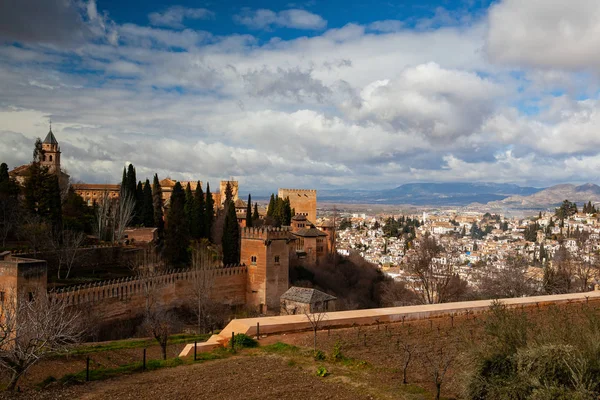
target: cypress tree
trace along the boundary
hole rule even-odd
[[[269,217],[273,217],[274,215],[276,204],[275,199],[275,195],[273,194],[271,194],[267,211],[267,216]]]
[[[143,186],[141,181],[139,181],[136,188],[135,197],[136,201],[135,206],[134,217],[132,221],[132,225],[139,225],[143,224],[143,219],[142,215],[143,211],[143,201],[144,195]]]
[[[167,221],[167,227],[165,237],[165,256],[172,266],[185,265],[188,261],[188,249],[190,240],[189,235],[188,226],[185,213],[185,193],[178,181],[173,188],[170,200],[170,206]]]
[[[124,167],[123,170],[121,185],[121,188],[125,188],[126,190],[128,181],[127,178],[127,174],[126,167]]]
[[[208,236],[205,232],[205,203],[203,190],[200,182],[198,182],[196,189],[194,193],[194,202],[192,224],[191,230],[191,234],[192,238],[196,239],[207,238]]]
[[[292,213],[291,205],[289,197],[286,197],[286,198],[283,203],[283,218],[282,225],[286,226],[290,226],[291,225]]]
[[[248,198],[246,213],[246,227],[252,227],[253,225],[252,213],[252,209],[251,194],[250,195],[249,193]]]
[[[210,239],[211,235],[214,218],[215,212],[214,204],[214,200],[211,192],[209,183],[207,182],[206,196],[205,205],[205,216],[204,233],[206,238]]]
[[[135,168],[133,164],[129,164],[127,171],[126,180],[126,188],[131,195],[136,196],[137,181]]]
[[[223,261],[225,265],[234,264],[238,264],[240,260],[240,232],[235,209],[235,205],[230,197],[224,204],[226,215],[225,213],[224,227],[222,239]]]
[[[229,181],[226,183],[225,192],[225,199],[224,203],[228,203],[233,201],[233,198],[232,187]]]
[[[184,208],[185,216],[185,220],[188,227],[188,231],[191,235],[192,230],[193,218],[194,198],[189,181],[185,189],[185,203]]]
[[[258,210],[257,202],[256,204],[255,202],[254,206],[254,210],[252,218],[254,222],[258,221],[260,218]]]
[[[157,174],[155,174],[153,182],[152,194],[153,202],[154,225],[158,230],[158,241],[157,246],[161,248],[164,235],[164,227],[163,210],[162,189],[160,184],[158,178]]]
[[[9,180],[8,167],[6,163],[2,163],[1,165],[0,163],[0,184],[8,181]]]
[[[142,202],[142,212],[141,221],[145,227],[151,227],[155,226],[154,215],[153,199],[152,188],[149,179],[146,179],[143,189]]]

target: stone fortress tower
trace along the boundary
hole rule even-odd
[[[44,154],[42,158],[41,165],[48,168],[50,173],[55,173],[59,172],[61,167],[60,163],[61,151],[58,142],[55,137],[50,126],[50,129],[45,139],[42,144],[42,148],[44,152]]]
[[[278,197],[284,199],[289,196],[291,208],[295,210],[295,215],[304,215],[310,223],[315,224],[317,219],[317,190],[299,189],[284,189],[280,188],[278,191]]]

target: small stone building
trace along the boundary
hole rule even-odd
[[[297,287],[293,286],[286,291],[280,298],[281,304],[281,309],[280,313],[283,315],[290,315],[320,312],[326,312],[335,311],[335,303],[336,297],[330,295],[315,289],[309,288]]]

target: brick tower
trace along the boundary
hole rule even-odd
[[[60,172],[60,161],[61,151],[58,142],[55,137],[52,131],[50,125],[50,129],[45,139],[42,144],[42,148],[44,152],[43,159],[42,157],[41,165],[49,168],[49,172],[59,174]]]
[[[280,308],[280,297],[289,287],[289,266],[290,246],[294,239],[286,229],[266,227],[264,228],[244,228],[241,233],[241,262],[248,267],[248,278],[246,302],[248,306],[255,308],[265,314],[268,310],[278,312]]]

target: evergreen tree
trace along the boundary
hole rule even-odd
[[[167,221],[167,228],[165,234],[165,255],[170,264],[176,266],[180,266],[185,265],[188,261],[188,249],[190,240],[188,228],[188,224],[186,220],[185,209],[186,195],[179,182],[177,182],[174,187],[170,199],[170,206]]]
[[[260,218],[258,210],[258,206],[256,202],[254,205],[254,209],[252,218],[253,220],[253,224],[260,219]]]
[[[206,218],[205,217],[205,202],[203,190],[200,182],[198,182],[196,189],[194,193],[194,202],[192,222],[191,233],[192,238],[196,239],[209,238],[205,231]]]
[[[289,197],[285,197],[287,198],[283,201],[282,208],[282,222],[281,224],[285,226],[290,226],[291,224],[292,215],[292,211]]]
[[[252,227],[253,225],[252,210],[251,193],[250,195],[249,193],[248,198],[246,213],[246,227]]]
[[[121,185],[121,188],[125,188],[126,190],[128,181],[127,178],[127,174],[126,167],[124,167],[123,170]]]
[[[158,230],[158,240],[157,247],[161,248],[164,236],[164,230],[163,207],[162,190],[157,174],[155,174],[153,182],[152,194],[153,202],[153,207],[154,225]]]
[[[134,168],[133,164],[129,164],[128,166],[126,180],[126,188],[130,194],[131,193],[134,197],[136,194],[137,182],[135,166]]]
[[[225,199],[224,204],[226,203],[233,202],[233,198],[232,187],[229,181],[226,183],[225,192]]]
[[[273,217],[274,215],[276,203],[275,200],[275,196],[276,195],[272,194],[271,195],[267,211],[267,216],[269,217]]]
[[[153,199],[152,190],[149,179],[146,179],[143,189],[142,199],[142,203],[141,222],[145,227],[151,227],[155,226],[154,215]]]
[[[193,219],[194,209],[194,196],[189,181],[185,189],[185,202],[184,207],[185,217],[186,223],[188,227],[188,231],[191,238],[192,232]]]
[[[223,261],[225,265],[234,264],[238,264],[240,260],[240,231],[234,204],[231,198],[226,195],[226,200],[224,205],[225,211],[224,229],[222,239]],[[227,187],[226,192],[227,194]]]
[[[1,165],[0,163],[0,184],[1,184],[8,181],[9,179],[8,166],[6,163],[2,163]]]
[[[214,200],[211,192],[209,183],[207,182],[206,196],[205,203],[205,222],[204,226],[206,238],[210,240],[215,213]]]
[[[139,181],[136,188],[135,196],[136,204],[135,202],[134,216],[132,220],[132,225],[139,225],[143,224],[143,219],[142,215],[143,211],[143,204],[144,194],[143,185],[141,181]]]

